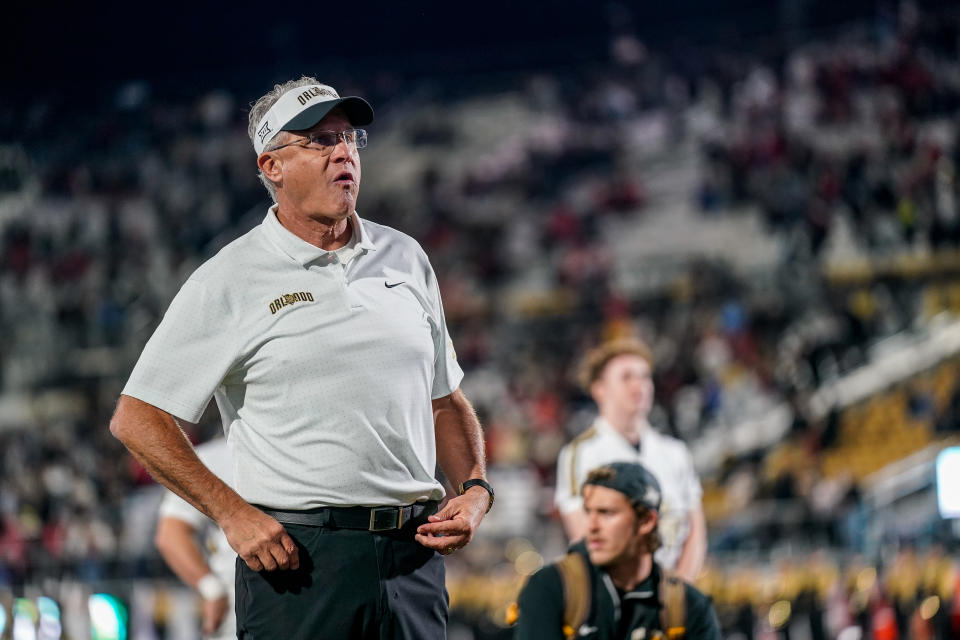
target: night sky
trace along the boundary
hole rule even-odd
[[[3,99],[15,99],[38,88],[103,89],[131,79],[185,79],[243,73],[265,78],[290,75],[289,69],[322,65],[407,68],[415,73],[502,70],[525,65],[554,64],[604,56],[611,31],[628,28],[656,47],[682,40],[774,37],[788,6],[801,7],[807,26],[837,24],[897,6],[893,0],[712,0],[666,0],[612,3],[606,0],[535,2],[489,0],[482,2],[399,0],[392,2],[228,3],[170,1],[157,3],[82,3],[16,2],[4,7],[5,34],[1,41],[7,90]]]

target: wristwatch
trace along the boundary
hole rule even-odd
[[[475,486],[479,486],[486,490],[489,494],[489,502],[486,513],[488,513],[494,504],[495,494],[491,485],[485,480],[477,478],[469,479],[461,483],[458,488],[458,495],[463,495],[465,491]]]

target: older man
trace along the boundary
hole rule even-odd
[[[365,99],[339,96],[333,88],[306,77],[277,86],[251,107],[249,130],[262,180],[275,201],[261,225],[224,248],[187,279],[144,351],[122,394],[110,429],[156,478],[218,523],[237,554],[237,621],[239,638],[444,638],[447,606],[442,555],[468,544],[494,498],[486,481],[481,428],[459,385],[462,376],[445,323],[437,282],[427,257],[415,240],[393,229],[361,219],[355,211],[361,178],[360,150],[365,146],[373,111]],[[212,395],[218,403],[234,465],[232,490],[202,464],[178,428],[177,421],[197,421]],[[435,476],[436,463],[460,492],[437,511],[445,492]]]

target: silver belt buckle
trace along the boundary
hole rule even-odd
[[[379,507],[370,509],[370,518],[368,530],[373,532],[397,529],[401,528],[403,521],[403,507]],[[387,518],[388,524],[383,524],[382,521],[378,522],[378,516],[382,515],[386,516],[389,514],[395,514],[395,518]]]

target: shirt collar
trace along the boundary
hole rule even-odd
[[[610,423],[602,416],[598,415],[594,424],[598,431],[605,433],[623,442],[625,446],[635,449],[634,445],[630,442]],[[652,428],[648,422],[644,421],[640,427],[640,438],[641,450],[643,450],[643,443],[647,441],[648,435]]]
[[[276,214],[278,205],[274,204],[268,209],[263,225],[268,236],[283,252],[301,265],[304,266],[318,259],[328,256],[331,252],[312,245],[285,228],[279,221]],[[357,241],[355,246],[356,250],[376,250],[377,247],[366,231],[362,220],[354,210],[349,219],[352,229]]]
[[[657,595],[658,588],[660,580],[660,569],[654,561],[651,566],[651,572],[639,583],[634,588],[629,591],[623,592],[622,596],[624,600],[634,598],[642,600],[653,598]]]

